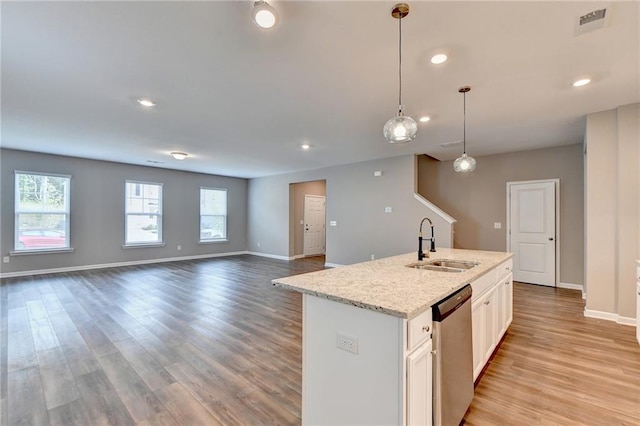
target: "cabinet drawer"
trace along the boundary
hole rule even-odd
[[[407,349],[410,351],[431,336],[433,326],[432,323],[432,310],[428,308],[428,310],[420,314],[416,317],[408,321],[407,330]]]
[[[497,276],[498,280],[512,272],[513,268],[513,261],[514,260],[510,259],[497,266]]]
[[[496,269],[494,268],[489,271],[471,283],[473,291],[472,296],[472,300],[475,300],[488,290],[490,288],[494,286],[497,280]]]

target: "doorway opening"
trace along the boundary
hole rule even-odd
[[[294,183],[290,184],[289,239],[289,257],[293,259],[326,256],[326,180],[317,180],[315,181]]]

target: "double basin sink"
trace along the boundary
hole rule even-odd
[[[428,260],[406,265],[405,266],[410,268],[443,272],[460,273],[477,266],[479,263],[477,262],[461,260],[433,259],[435,260]]]

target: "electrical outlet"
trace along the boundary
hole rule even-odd
[[[392,207],[385,207],[385,213],[392,213]]]
[[[261,245],[261,243],[259,242],[257,242],[257,247],[260,247]]]
[[[356,354],[358,353],[358,342],[357,338],[338,333],[337,336],[337,340],[336,344],[337,348]]]
[[[8,263],[10,262],[10,258],[9,256],[5,256],[4,258],[3,256],[3,263]]]
[[[375,260],[375,255],[374,254],[370,254],[372,255],[370,256],[372,261]]]
[[[182,248],[181,245],[178,245],[177,248],[178,251],[181,251]]]
[[[495,222],[494,225],[494,229],[500,229],[502,228],[502,224],[499,222]]]

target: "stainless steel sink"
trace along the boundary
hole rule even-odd
[[[465,270],[470,269],[479,264],[478,262],[459,260],[455,260],[437,259],[424,262],[427,265],[431,265],[444,267],[461,269]]]
[[[436,271],[440,272],[461,273],[478,265],[480,263],[469,261],[439,259],[435,259],[406,265],[404,266],[415,269]]]

